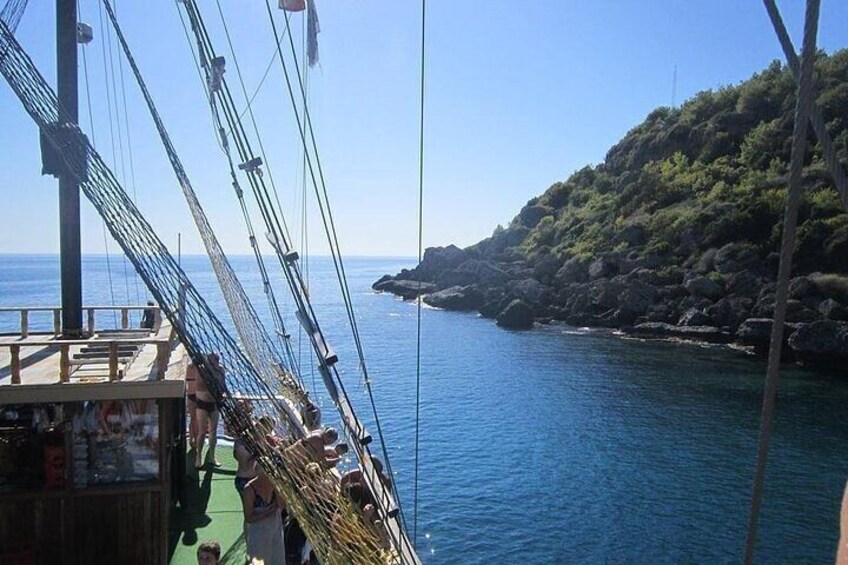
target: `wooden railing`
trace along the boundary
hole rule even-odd
[[[154,326],[150,331],[157,332],[161,326],[162,320],[161,310],[159,306],[128,306],[87,306],[82,308],[86,313],[86,329],[89,335],[93,335],[97,329],[96,324],[96,311],[107,311],[120,312],[120,328],[109,328],[125,330],[134,329],[129,327],[129,312],[134,311],[154,310]],[[52,312],[53,318],[52,332],[55,337],[62,334],[61,320],[62,308],[58,307],[0,307],[0,314],[19,312],[20,320],[20,337],[28,337],[30,333],[30,314],[38,312]]]
[[[166,338],[122,338],[110,340],[106,339],[88,340],[31,340],[20,343],[0,343],[0,347],[6,347],[10,349],[10,368],[12,385],[21,384],[21,360],[20,355],[21,347],[58,347],[60,356],[59,363],[59,382],[66,383],[70,381],[70,376],[74,367],[89,365],[102,364],[103,359],[71,359],[71,346],[106,346],[108,350],[108,377],[110,382],[119,381],[123,376],[120,370],[120,361],[119,350],[120,346],[142,346],[150,344],[155,345],[157,350],[154,366],[154,374],[155,380],[163,380],[169,363],[171,350],[171,341]]]

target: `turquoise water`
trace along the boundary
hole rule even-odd
[[[724,348],[640,342],[564,326],[550,326],[527,332],[505,332],[475,315],[424,309],[421,396],[421,433],[417,528],[419,551],[426,563],[740,563],[759,424],[763,362]],[[839,504],[848,471],[848,380],[792,368],[783,372],[762,517],[758,563],[833,563]],[[413,260],[353,258],[346,265],[374,391],[410,531],[413,524],[416,305],[371,292],[370,285],[378,276],[412,266]],[[318,318],[340,356],[340,367],[362,418],[372,423],[330,261],[314,258],[309,266]],[[0,256],[0,305],[58,305],[58,258],[51,256]],[[111,303],[105,256],[84,258],[84,304]],[[205,257],[182,258],[186,271],[217,311],[226,312]],[[138,303],[134,282],[125,279],[121,259],[111,258],[115,303]],[[251,257],[235,257],[234,264],[260,312],[266,310]],[[0,332],[17,329],[17,318],[0,314]],[[46,329],[53,320],[47,314],[41,322]],[[148,299],[141,286],[138,299]]]

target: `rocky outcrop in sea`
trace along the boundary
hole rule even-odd
[[[764,261],[742,244],[731,243],[703,254],[698,263],[681,266],[666,266],[662,257],[629,255],[613,252],[600,254],[592,259],[542,256],[533,261],[518,253],[503,253],[493,259],[452,245],[427,249],[418,267],[380,278],[372,288],[411,300],[419,296],[429,305],[449,310],[474,311],[508,329],[528,329],[536,323],[559,321],[578,326],[615,328],[633,336],[741,344],[762,353],[768,349],[775,298],[774,274],[777,268],[773,256]],[[792,278],[785,330],[786,357],[809,364],[837,366],[848,361],[848,280],[845,276],[814,273]]]

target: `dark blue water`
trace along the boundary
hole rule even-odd
[[[553,326],[526,332],[505,332],[475,315],[423,310],[421,434],[417,528],[420,553],[426,563],[735,563],[740,562],[758,434],[763,363],[728,349],[628,341],[608,334]],[[839,503],[848,472],[848,381],[795,368],[783,372],[762,515],[758,563],[833,563],[837,537]],[[416,306],[370,290],[371,281],[413,263],[399,259],[348,259],[346,265],[376,399],[410,531],[413,525]],[[321,323],[341,358],[340,365],[361,416],[373,426],[329,260],[311,260],[312,292]],[[57,257],[0,256],[0,305],[56,305],[59,301]],[[84,262],[84,303],[111,303],[105,256],[88,256]],[[191,257],[182,260],[190,277],[222,315],[226,311],[205,258]],[[111,259],[115,303],[137,302],[134,282],[125,281],[121,259]],[[260,311],[265,311],[251,258],[238,257],[233,262]],[[17,328],[17,319],[0,315],[0,331]]]

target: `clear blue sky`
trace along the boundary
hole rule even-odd
[[[506,224],[526,201],[583,166],[602,161],[608,148],[657,106],[671,104],[673,71],[677,65],[677,103],[702,90],[740,82],[782,55],[761,3],[757,0],[685,1],[463,0],[432,0],[428,2],[425,199],[425,245],[468,245],[490,235],[496,224]],[[352,255],[416,255],[417,249],[419,2],[320,0],[320,65],[309,74],[311,108],[343,251]],[[212,130],[208,109],[173,0],[156,2],[119,0],[118,11],[128,39],[195,187],[225,248],[232,253],[248,252],[245,231]],[[58,252],[56,182],[41,175],[37,131],[6,84],[0,84],[0,188],[7,206],[0,227],[0,253]],[[183,252],[202,252],[201,245],[129,70],[124,71],[138,204],[168,246],[176,246],[177,232],[183,232]],[[299,232],[300,181],[298,140],[279,65],[275,64],[254,105],[268,156],[292,230]],[[273,52],[273,40],[262,0],[221,0],[249,92],[254,90]],[[96,40],[86,48],[92,91],[96,148],[112,164],[98,2],[81,0],[82,20],[92,23]],[[17,34],[51,84],[55,76],[52,0],[31,1]],[[829,52],[848,46],[848,2],[824,0],[818,45]],[[228,51],[214,1],[200,2],[218,51],[227,56],[230,85],[238,88],[236,68]],[[101,254],[105,248],[100,220],[84,202],[83,251]],[[779,2],[796,45],[800,44],[804,2]],[[81,77],[81,123],[90,133],[84,81]],[[322,254],[317,230],[312,230],[311,248]],[[302,19],[293,17],[298,47]],[[318,227],[318,216],[310,213],[310,225]],[[126,177],[131,177],[125,148]],[[112,51],[116,72],[119,53]]]

